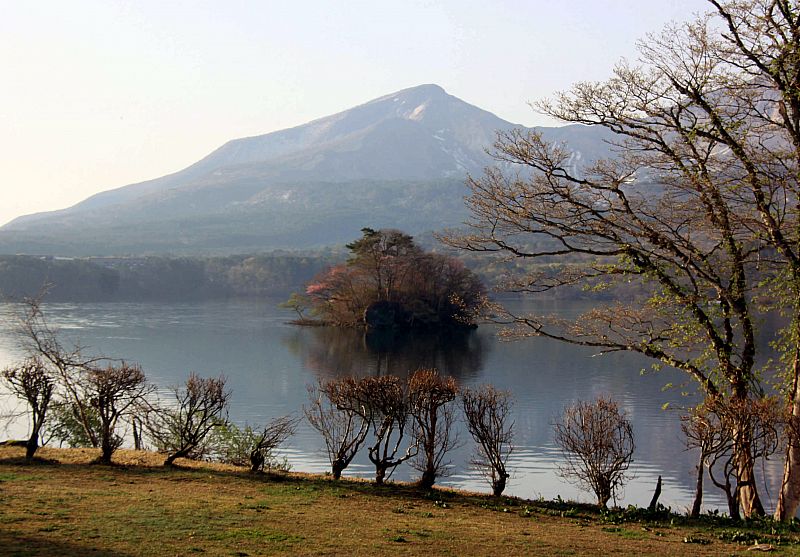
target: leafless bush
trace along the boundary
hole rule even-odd
[[[5,369],[0,374],[0,379],[13,394],[26,402],[30,413],[30,434],[26,444],[26,459],[31,460],[39,446],[40,434],[47,418],[47,414],[55,389],[55,379],[45,363],[35,355],[18,364]]]
[[[225,388],[226,378],[221,375],[216,378],[203,378],[192,373],[184,385],[173,389],[175,400],[172,406],[151,408],[146,417],[145,428],[157,449],[167,454],[164,465],[172,465],[177,458],[202,458],[207,451],[207,443],[210,433],[215,427],[227,424],[228,420],[227,415],[231,392]]]
[[[357,453],[364,442],[369,430],[369,420],[364,418],[365,410],[356,411],[357,401],[355,397],[356,381],[347,377],[346,379],[330,381],[313,386],[308,386],[309,406],[304,407],[304,412],[310,424],[323,436],[334,479],[338,479]]]
[[[437,478],[446,475],[449,461],[445,461],[446,454],[458,445],[458,440],[453,431],[453,425],[455,421],[455,414],[453,402],[458,392],[455,380],[451,377],[441,377],[435,369],[420,369],[412,374],[409,380],[409,392],[411,413],[415,423],[415,437],[419,446],[419,450],[416,459],[412,461],[412,466],[422,473],[419,483],[421,487],[429,488],[433,486]]]
[[[131,365],[123,362],[119,365],[109,365],[104,368],[90,369],[85,376],[83,388],[90,405],[97,413],[99,420],[99,430],[96,435],[100,440],[101,451],[100,462],[110,465],[113,452],[121,445],[123,438],[117,432],[118,423],[137,403],[141,401],[150,390],[142,369],[137,365]]]
[[[364,417],[370,420],[373,434],[373,444],[368,447],[369,460],[376,466],[376,483],[380,485],[391,476],[396,467],[417,454],[417,442],[412,442],[403,449],[404,439],[412,432],[408,431],[411,425],[410,405],[406,384],[397,376],[364,377],[358,384],[358,397],[366,411]]]
[[[272,420],[262,428],[254,428],[247,425],[240,429],[232,423],[226,427],[217,428],[214,443],[214,449],[219,455],[219,459],[224,462],[240,466],[249,466],[252,472],[260,472],[268,468],[288,469],[288,465],[278,461],[274,456],[275,449],[293,435],[299,422],[298,418],[290,416],[284,416]]]
[[[707,466],[709,476],[713,484],[725,493],[731,518],[740,519],[740,491],[746,482],[738,476],[741,466],[736,462],[737,448],[747,448],[747,452],[753,460],[770,457],[778,449],[783,418],[780,412],[782,405],[773,397],[735,399],[709,398],[680,419],[688,447],[700,449],[700,459],[695,498],[692,510],[693,517],[699,515],[702,498],[702,478],[704,465]]]
[[[504,490],[509,476],[506,465],[513,448],[513,423],[510,418],[511,396],[509,392],[496,390],[492,385],[485,385],[475,390],[467,389],[462,391],[461,398],[468,429],[477,445],[477,454],[472,463],[487,479],[495,496],[500,496]]]
[[[631,464],[634,447],[632,426],[615,401],[609,398],[599,397],[593,402],[581,401],[566,407],[562,418],[554,424],[555,440],[563,452],[566,462],[560,469],[561,475],[594,492],[601,507],[606,507],[608,502],[624,484],[627,479],[626,472]]]

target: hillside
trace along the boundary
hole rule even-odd
[[[168,176],[99,193],[68,209],[20,217],[0,229],[0,253],[54,254],[59,255],[223,254],[255,252],[281,248],[302,249],[342,243],[357,235],[361,227],[396,227],[413,234],[461,224],[467,216],[463,201],[466,176],[479,174],[494,161],[485,151],[492,146],[496,131],[520,127],[450,95],[437,85],[423,85],[387,95],[351,109],[291,129],[230,141],[190,167]],[[566,143],[574,152],[575,161],[595,159],[608,153],[603,131],[581,126],[540,129],[548,139]]]

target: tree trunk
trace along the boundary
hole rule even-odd
[[[659,474],[655,490],[650,503],[648,507],[648,512],[653,512],[657,509],[658,500],[661,494],[662,488],[662,476]]]
[[[39,446],[38,444],[42,421],[41,419],[36,420],[36,416],[34,416],[31,434],[26,444],[26,460],[31,461]]]
[[[755,481],[754,467],[751,456],[747,453],[740,462],[738,478],[739,486],[739,499],[745,518],[750,518],[756,516],[763,516],[765,512],[758,493]]]
[[[732,520],[737,521],[741,519],[739,507],[739,502],[736,496],[731,492],[730,485],[728,485],[726,491],[726,496],[729,509],[729,515]]]
[[[138,419],[134,418],[132,421],[133,434],[134,442],[134,446],[135,450],[142,450],[143,448],[142,435],[141,426],[138,425]]]
[[[337,480],[341,478],[342,471],[343,471],[347,465],[340,461],[341,460],[337,460],[332,463],[332,473],[333,479]]]
[[[754,469],[755,465],[752,453],[750,432],[737,426],[738,431],[733,431],[734,441],[734,464],[736,471],[736,496],[745,518],[765,515],[764,509],[759,497],[757,487]]]
[[[428,489],[432,487],[435,483],[436,479],[436,475],[435,470],[431,470],[428,466],[423,472],[418,484],[420,487]]]
[[[174,465],[174,461],[178,458],[182,458],[189,454],[189,452],[195,447],[186,447],[170,454],[166,459],[164,463],[165,466],[170,466]]]
[[[26,455],[25,459],[29,461],[33,459],[35,453],[38,448],[38,431],[32,434],[26,443]]]
[[[257,472],[263,470],[266,460],[264,456],[260,450],[254,450],[250,452],[251,472]]]
[[[784,466],[783,478],[774,516],[775,520],[784,521],[790,521],[795,515],[800,504],[800,439],[798,439],[798,424],[800,424],[800,369],[800,349],[796,349],[793,364],[793,388],[790,394],[791,400],[791,423],[789,428],[788,441]]]
[[[595,486],[595,491],[598,501],[598,506],[601,508],[607,508],[608,501],[611,500],[612,495],[611,482],[602,474],[597,480]]]
[[[376,472],[375,481],[376,485],[384,485],[385,476],[386,476],[387,467],[384,465],[376,465]]]
[[[695,495],[690,516],[697,519],[700,515],[703,496],[703,485],[705,469],[704,463],[705,455],[701,449],[701,452],[697,467],[697,473]]]
[[[500,497],[505,489],[508,476],[509,474],[501,473],[498,478],[493,481],[492,484],[493,495],[496,497]]]
[[[114,451],[109,439],[104,438],[102,442],[101,451],[100,463],[110,465],[112,462],[112,455]]]
[[[101,416],[100,443],[101,452],[100,463],[110,465],[112,462],[112,455],[116,448],[113,446],[114,442],[114,422],[109,418],[105,416]]]

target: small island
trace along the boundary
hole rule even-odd
[[[308,285],[304,297],[294,294],[284,306],[295,309],[300,317],[296,324],[318,324],[374,330],[426,330],[474,328],[479,311],[485,304],[486,289],[478,277],[455,258],[422,250],[409,235],[397,230],[362,228],[362,237],[346,246],[351,252],[346,262],[332,267],[321,273]],[[310,320],[303,315],[304,308],[310,308],[314,318]]]

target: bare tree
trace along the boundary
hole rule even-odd
[[[368,447],[369,460],[376,466],[376,484],[381,485],[390,477],[396,467],[417,454],[417,442],[411,442],[403,449],[404,440],[411,435],[412,417],[407,387],[401,379],[395,376],[366,377],[358,383],[358,398],[368,410],[364,417],[371,421],[374,443]]]
[[[713,484],[725,493],[731,518],[740,519],[738,492],[744,487],[745,480],[739,476],[740,469],[736,466],[734,449],[737,445],[737,436],[747,433],[754,459],[767,459],[779,448],[780,428],[783,417],[780,411],[781,405],[775,398],[763,397],[746,400],[708,399],[682,418],[682,429],[687,439],[687,446],[700,449],[700,459],[695,497],[691,516],[699,516],[702,499],[702,475],[705,464]]]
[[[30,433],[26,445],[26,459],[31,460],[39,446],[40,434],[47,418],[47,413],[56,388],[55,380],[47,366],[37,356],[32,356],[21,363],[5,369],[0,374],[0,379],[13,394],[26,402],[30,413]]]
[[[369,420],[364,419],[364,411],[355,411],[353,400],[354,379],[336,380],[308,387],[309,399],[309,406],[304,407],[304,412],[310,424],[323,436],[334,479],[338,479],[362,446],[369,431]]]
[[[626,473],[631,463],[634,450],[632,426],[613,399],[599,397],[593,402],[580,401],[565,408],[563,416],[554,424],[555,438],[565,457],[565,464],[559,468],[563,477],[574,480],[580,485],[593,491],[597,498],[599,506],[606,507],[608,502],[624,484],[627,478]]]
[[[421,487],[429,488],[433,486],[437,478],[446,475],[449,462],[445,460],[446,454],[458,445],[457,435],[453,430],[455,415],[453,402],[457,396],[458,390],[455,380],[451,377],[441,377],[436,369],[420,369],[413,373],[409,379],[409,391],[411,411],[415,424],[415,436],[420,449],[416,459],[412,461],[412,466],[422,473],[419,483]]]
[[[477,446],[477,457],[471,462],[487,479],[495,496],[500,496],[505,489],[507,481],[510,476],[507,470],[507,461],[513,449],[513,422],[510,417],[511,405],[511,394],[506,391],[499,391],[489,384],[475,389],[462,390],[461,397],[462,405],[468,428]]]
[[[152,390],[146,380],[145,375],[140,366],[123,363],[116,365],[109,365],[104,368],[91,369],[85,374],[83,389],[85,393],[86,400],[97,413],[99,420],[99,430],[95,435],[100,438],[101,455],[99,461],[105,464],[111,464],[113,452],[122,444],[123,437],[117,433],[117,426],[120,419],[129,414],[136,404],[142,401],[147,393]]]
[[[158,450],[167,454],[164,465],[172,465],[177,458],[198,458],[203,456],[207,449],[206,443],[212,430],[219,426],[227,424],[227,415],[231,392],[226,389],[226,378],[221,375],[215,378],[202,378],[192,372],[184,385],[173,389],[175,399],[173,405],[152,409],[148,412],[145,428]]]
[[[23,299],[18,320],[18,333],[22,347],[33,357],[37,357],[45,365],[50,367],[59,388],[62,408],[68,409],[72,418],[83,430],[85,437],[93,447],[100,447],[100,440],[97,430],[93,427],[94,413],[88,402],[84,392],[88,372],[111,360],[107,358],[84,355],[84,347],[78,344],[66,347],[59,336],[57,331],[50,327],[42,309],[42,301],[47,291],[47,287],[36,297]]]
[[[276,448],[282,444],[295,433],[299,419],[291,416],[282,416],[271,421],[254,437],[250,447],[250,461],[251,471],[256,472],[264,470],[265,466],[273,461],[273,453]]]

